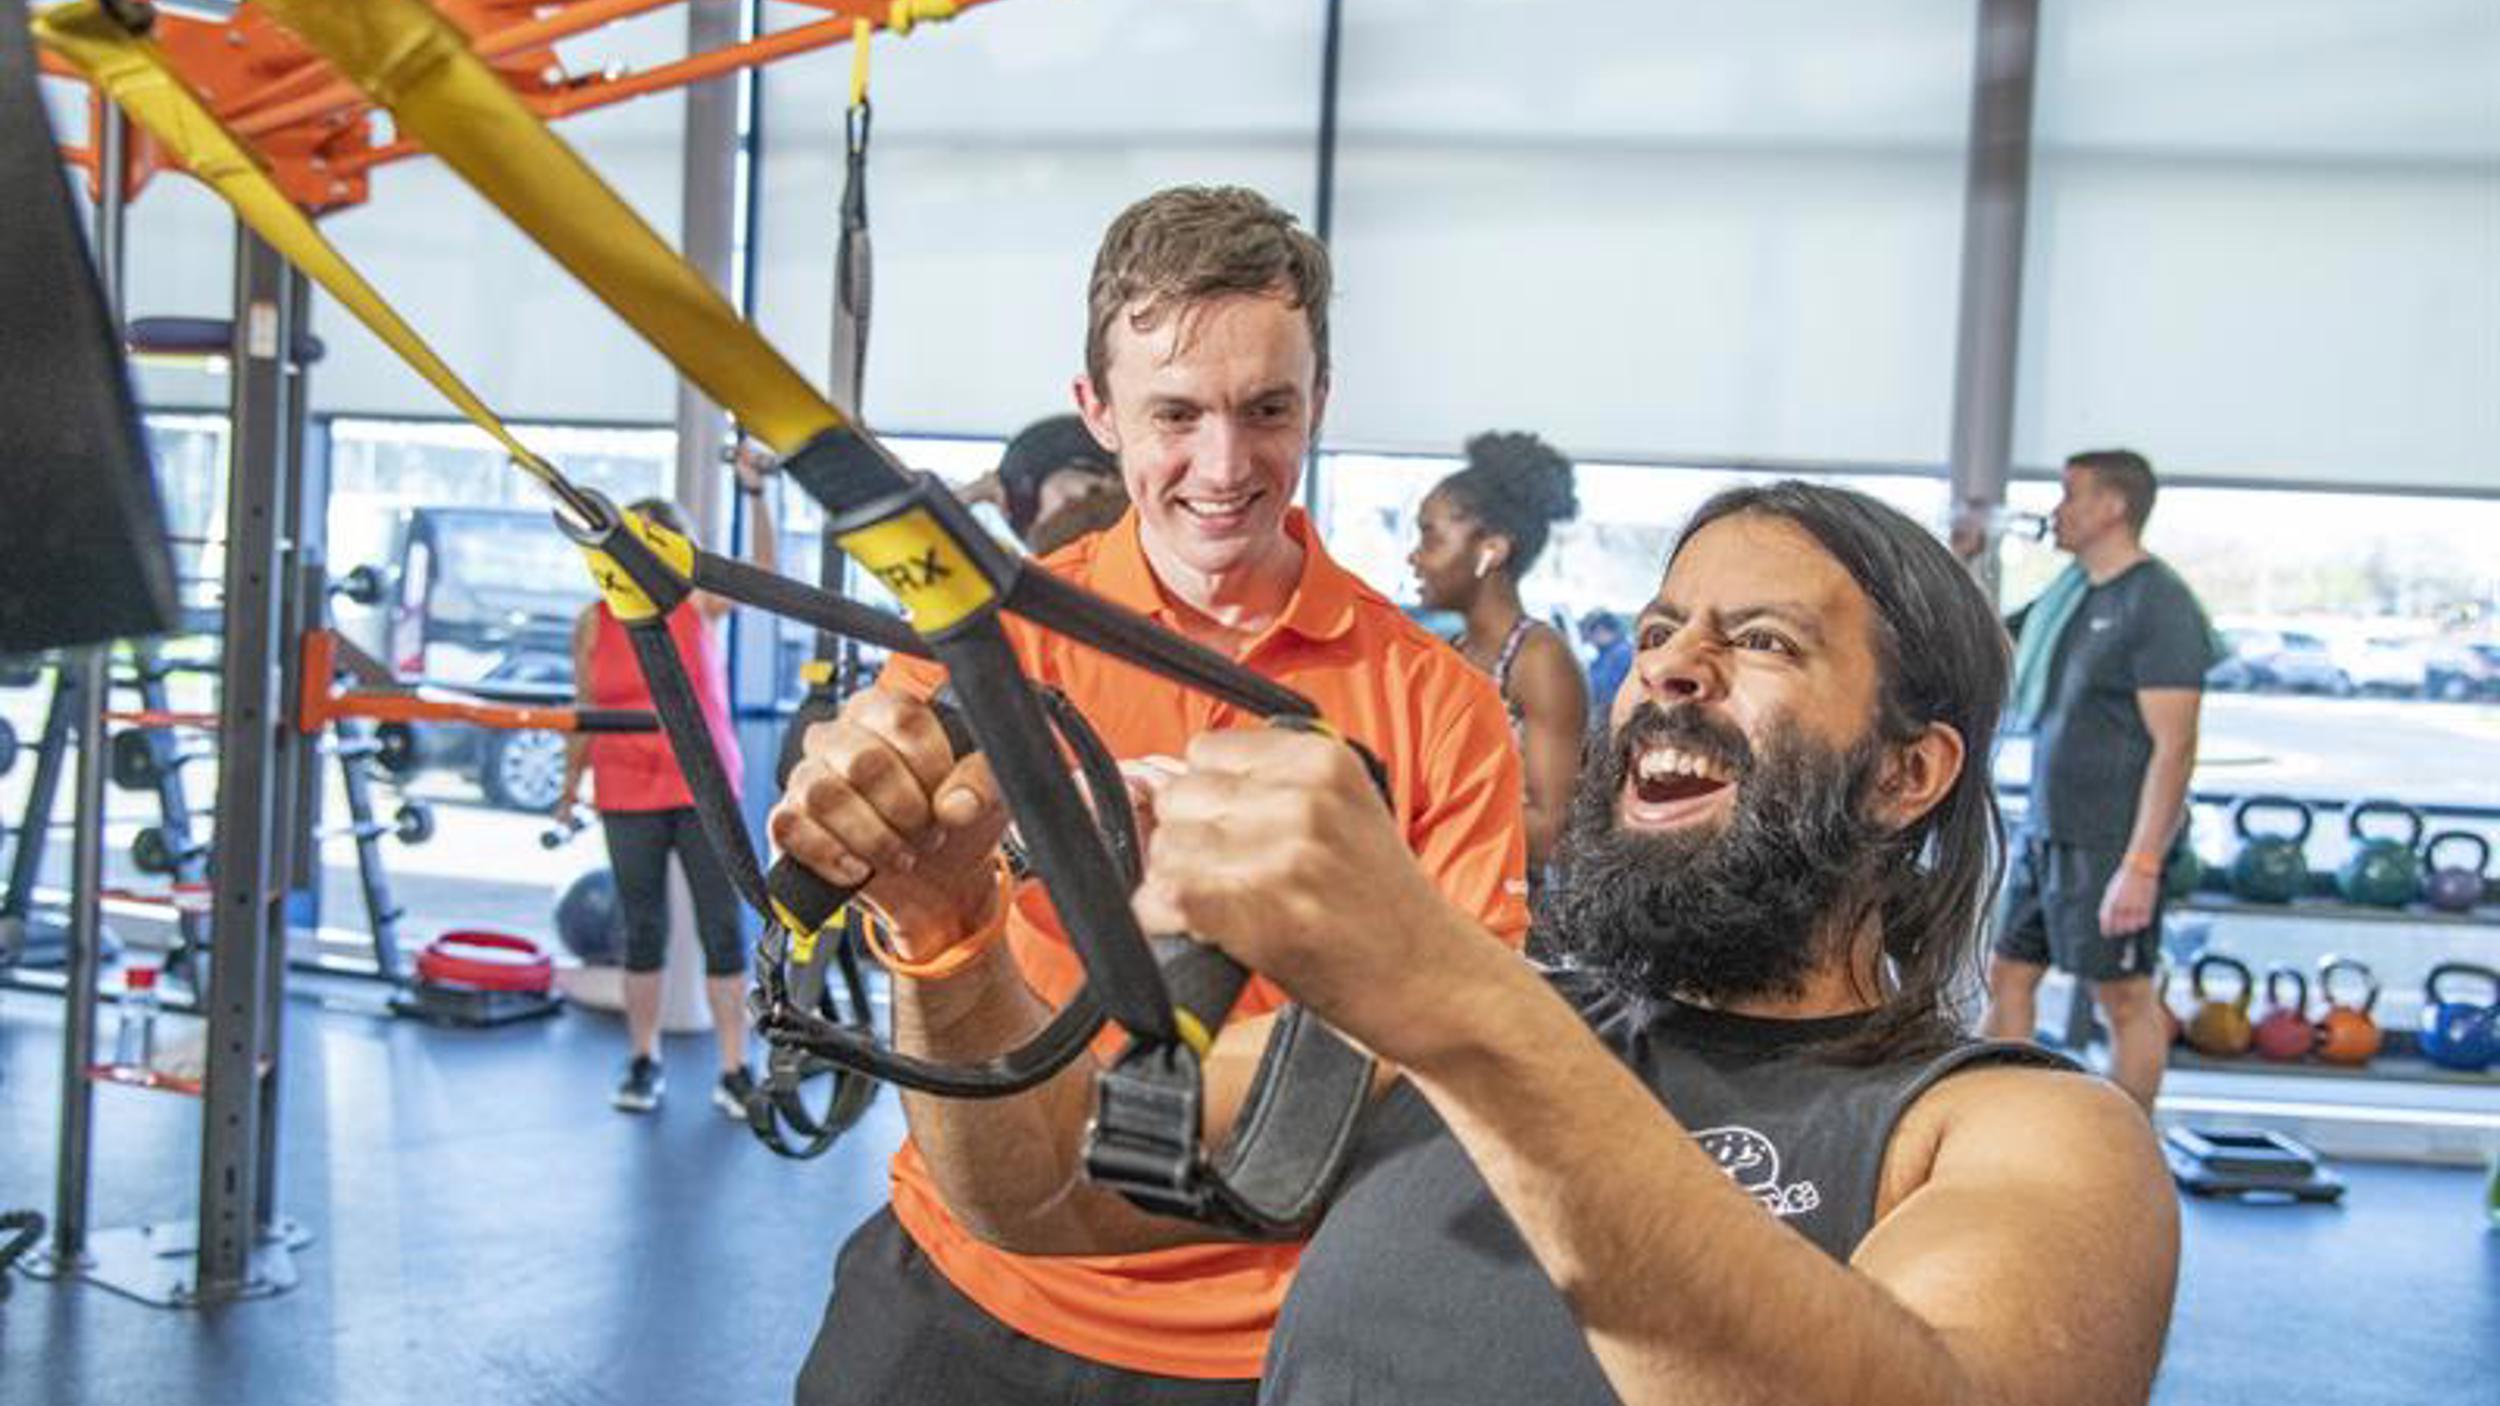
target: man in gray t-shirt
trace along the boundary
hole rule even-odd
[[[2008,730],[2029,729],[2033,739],[2028,818],[2012,847],[1990,966],[1987,1034],[2025,1039],[2034,1031],[2036,990],[2049,964],[2089,981],[2112,1036],[2111,1077],[2150,1111],[2161,1080],[2168,1040],[2151,977],[2158,958],[2163,863],[2184,823],[2205,671],[2215,662],[2210,624],[2188,585],[2140,544],[2156,490],[2150,464],[2129,450],[2077,454],[2064,468],[2065,495],[2053,516],[2057,543],[2075,557],[2068,574],[2016,617],[2016,679]]]

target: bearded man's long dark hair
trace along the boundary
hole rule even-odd
[[[1879,745],[1904,745],[1938,722],[1956,730],[1965,745],[1961,772],[1946,795],[1918,821],[1884,841],[1892,861],[1874,867],[1880,892],[1869,896],[1879,917],[1893,985],[1868,1025],[1833,1051],[1838,1056],[1874,1060],[1951,1042],[1963,1028],[1962,994],[1976,989],[1981,923],[2003,869],[2003,830],[1989,763],[2010,668],[2006,633],[1994,609],[1942,542],[1904,514],[1862,493],[1792,480],[1725,491],[1704,504],[1682,531],[1668,564],[1705,526],[1740,514],[1774,517],[1805,532],[1845,569],[1874,605],[1879,684],[1873,728]]]

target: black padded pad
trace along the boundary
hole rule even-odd
[[[39,92],[24,0],[0,0],[0,188],[10,192],[0,210],[0,431],[0,655],[168,632],[178,620],[173,575],[161,506],[116,330],[109,318]]]

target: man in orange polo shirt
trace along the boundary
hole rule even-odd
[[[1329,265],[1325,249],[1264,198],[1242,189],[1177,188],[1138,202],[1108,229],[1091,278],[1086,368],[1073,389],[1089,430],[1118,457],[1134,508],[1117,525],[1047,558],[1047,567],[1301,692],[1387,763],[1401,835],[1446,897],[1515,947],[1526,927],[1520,768],[1500,703],[1484,678],[1328,557],[1291,499],[1327,397]],[[1090,1096],[1094,1063],[1083,1059],[1057,1079],[1018,1099],[964,1103],[906,1094],[912,1137],[893,1161],[893,1201],[842,1249],[832,1301],[798,1384],[801,1403],[1248,1402],[1298,1250],[1293,1246],[1201,1244],[1125,1256],[1015,1255],[985,1244],[978,1218],[1066,1195],[1057,1110]],[[959,977],[896,980],[897,1042],[954,1058],[997,1053],[1021,1041],[1081,983],[1081,969],[1038,883],[1002,902],[992,863],[1005,820],[983,761],[954,762],[924,699],[938,681],[932,669],[901,662],[834,721],[814,728],[770,826],[776,845],[836,883],[857,884],[893,920],[895,949],[937,951],[1001,922],[1016,962],[972,964]],[[1233,708],[1010,621],[1024,668],[1071,696],[1124,763],[1151,768],[1201,734],[1248,722]],[[1209,1063],[1210,1122],[1228,1120],[1252,1072],[1247,1059]],[[1233,1019],[1265,1019],[1283,1000],[1272,984],[1252,982]],[[947,1184],[948,1168],[981,1165],[980,1193]]]

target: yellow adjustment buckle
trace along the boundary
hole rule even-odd
[[[1202,1062],[1209,1057],[1213,1041],[1210,1033],[1205,1026],[1194,1014],[1183,1008],[1175,1007],[1173,1012],[1176,1028],[1182,1040]]]
[[[812,659],[802,663],[799,670],[800,681],[812,687],[823,687],[835,680],[837,661],[825,659]]]
[[[622,623],[645,621],[661,614],[661,610],[609,553],[586,545],[582,548],[594,581],[611,610]],[[694,550],[691,541],[639,513],[622,513],[623,526],[642,542],[681,580],[688,580],[693,572]]]
[[[838,537],[838,544],[893,593],[906,610],[915,629],[925,635],[943,631],[989,604],[997,593],[965,553],[925,508],[914,508],[896,516]]]
[[[773,906],[774,918],[791,937],[791,959],[801,965],[813,964],[818,941],[823,931],[841,927],[848,909],[837,909],[821,927],[811,927],[801,922],[783,906],[775,902]]]

